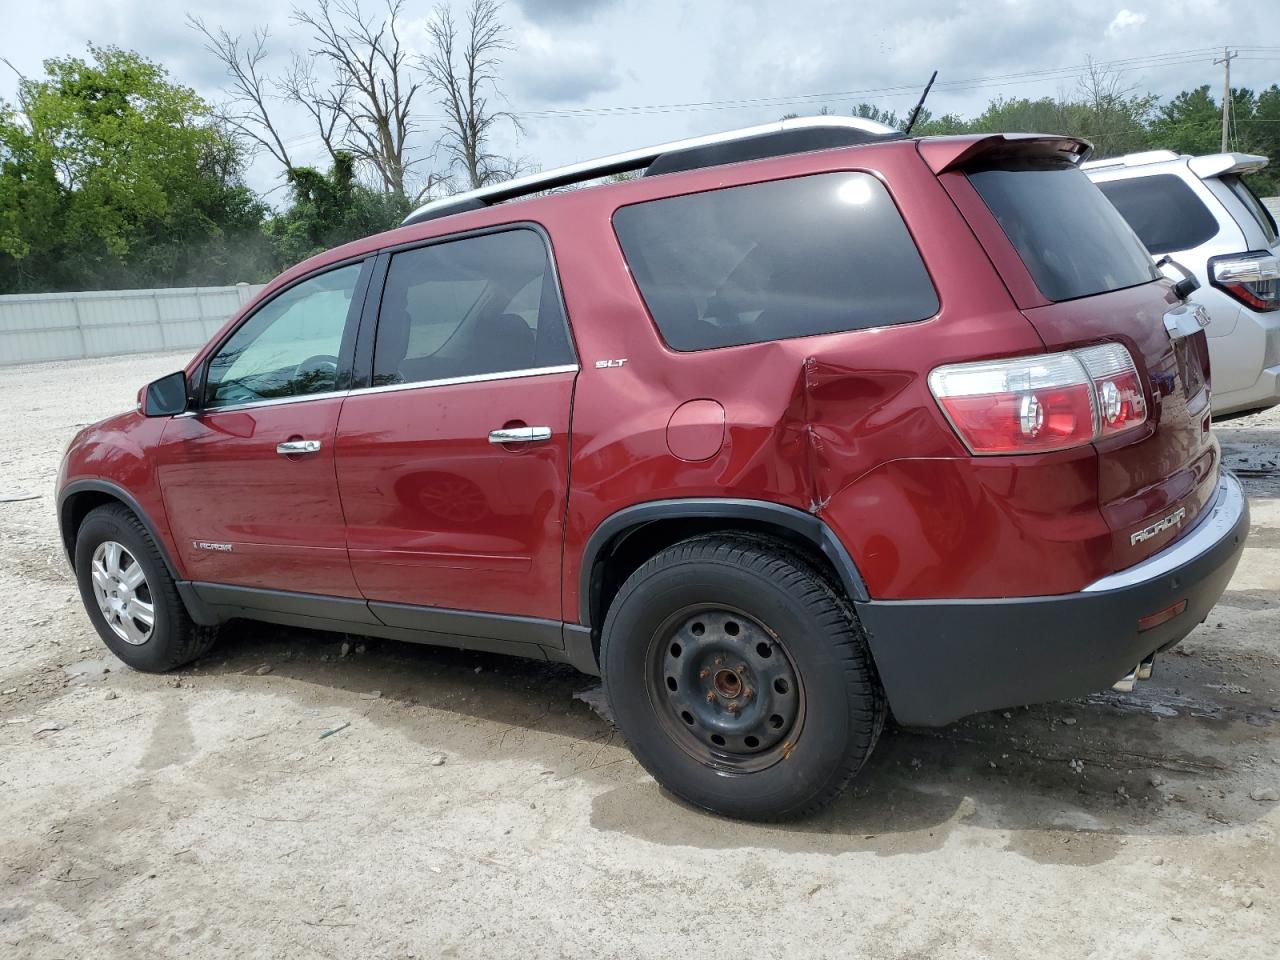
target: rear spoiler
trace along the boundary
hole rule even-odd
[[[1009,133],[980,136],[967,135],[925,138],[918,141],[918,149],[922,157],[936,175],[974,164],[1011,157],[1064,159],[1077,165],[1086,160],[1093,150],[1092,144],[1082,139],[1058,135]]]
[[[1201,180],[1231,174],[1244,174],[1254,172],[1268,165],[1268,158],[1264,156],[1239,153],[1221,153],[1190,158],[1187,163],[1189,167]]]

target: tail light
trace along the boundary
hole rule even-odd
[[[1280,258],[1267,254],[1248,254],[1216,259],[1211,262],[1213,284],[1253,310],[1266,312],[1280,309]]]
[[[1033,453],[1067,449],[1125,432],[1146,422],[1147,410],[1141,382],[1131,355],[1123,345],[1111,343],[1068,352],[938,367],[929,376],[930,388],[953,427],[972,453],[984,455]]]

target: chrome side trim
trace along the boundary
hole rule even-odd
[[[294,403],[301,403],[330,398],[346,396],[347,391],[326,391],[326,392],[296,396],[273,398],[242,403],[208,407],[204,407],[198,410],[191,410],[175,415],[175,418],[193,417],[202,415],[243,410]]]
[[[223,406],[209,407],[196,411],[187,411],[174,417],[193,417],[208,413],[220,413],[293,403],[301,403],[327,398],[342,397],[462,384],[504,380],[565,373],[577,373],[580,369],[576,363],[563,365],[497,373],[476,375],[354,389],[347,391],[332,391],[293,397],[283,397]]]
[[[348,396],[354,396],[464,384],[506,380],[565,373],[576,373],[580,370],[576,363],[563,365],[486,374],[481,374],[442,379],[385,385],[354,389],[348,392]]]
[[[1134,566],[1102,578],[1084,588],[1083,593],[1108,591],[1132,586],[1164,575],[1184,565],[1212,548],[1230,533],[1245,510],[1245,496],[1241,486],[1234,476],[1222,471],[1212,507],[1205,511],[1192,529],[1164,550]]]

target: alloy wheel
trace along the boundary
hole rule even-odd
[[[91,562],[91,577],[94,596],[108,626],[121,640],[133,645],[143,645],[151,638],[155,620],[153,597],[142,566],[126,547],[115,541],[108,540],[98,545],[94,551]]]

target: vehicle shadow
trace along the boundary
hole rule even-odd
[[[726,820],[685,805],[646,777],[610,724],[587,704],[599,681],[561,665],[451,649],[237,622],[228,626],[215,652],[191,670],[203,681],[256,682],[294,681],[336,715],[344,710],[392,727],[423,746],[423,754],[444,748],[474,761],[509,758],[516,751],[558,778],[579,778],[593,784],[591,825],[658,844],[721,848],[752,846],[831,854],[865,850],[889,857],[940,848],[958,825],[982,828],[991,842],[1044,862],[1091,864],[1111,858],[1130,837],[1176,837],[1218,832],[1255,821],[1276,805],[1252,800],[1233,783],[1265,738],[1275,742],[1280,714],[1220,688],[1221,669],[1196,657],[1166,656],[1157,678],[1128,696],[1116,694],[979,715],[941,729],[905,729],[890,725],[866,768],[836,804],[811,819],[781,824],[751,824]],[[446,711],[465,721],[444,730],[418,707]],[[255,675],[263,663],[273,666],[269,678]]]

